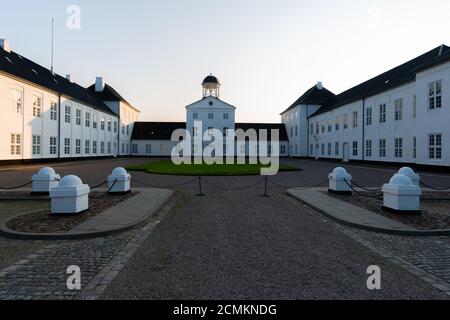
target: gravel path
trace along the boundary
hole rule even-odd
[[[268,198],[261,197],[259,191],[227,192],[206,188],[207,197],[197,198],[178,210],[170,212],[101,297],[108,299],[402,299],[442,299],[447,297],[424,282],[373,253],[336,229],[335,225],[323,220],[283,194],[278,194]],[[373,264],[381,266],[383,281],[381,291],[375,292],[369,291],[366,286],[368,266]],[[223,186],[232,187],[231,181]]]

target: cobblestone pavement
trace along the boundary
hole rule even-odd
[[[283,189],[271,184],[266,205],[260,205],[263,185],[250,190],[235,193],[204,186],[207,196],[177,203],[173,201],[163,210],[162,214],[170,213],[156,229],[159,219],[145,227],[118,235],[98,239],[54,242],[38,242],[32,247],[29,242],[1,239],[0,254],[8,254],[8,249],[21,252],[18,262],[5,259],[0,268],[0,299],[28,299],[163,298],[249,298],[253,297],[322,298],[369,298],[444,299],[450,295],[450,238],[422,238],[385,235],[339,226],[285,195]],[[303,168],[304,172],[283,174],[273,179],[288,187],[321,182],[335,164],[298,160],[288,160],[293,164]],[[119,161],[62,166],[57,171],[71,173],[80,171],[84,177],[98,180],[109,172]],[[348,167],[357,180],[368,186],[379,185],[391,176],[394,170],[358,167]],[[383,289],[380,293],[369,293],[360,286],[367,278],[365,270],[369,264],[378,264],[382,267]],[[82,292],[66,290],[67,268],[70,264],[81,267],[83,288]],[[226,187],[250,185],[261,177],[230,177],[226,178],[210,178],[214,183]],[[189,179],[185,177],[158,176],[135,173],[138,179],[158,185],[179,183]],[[436,185],[446,186],[450,180],[448,175],[431,174],[425,177]],[[18,172],[13,178],[19,182],[33,171],[35,167]],[[189,197],[197,192],[194,185],[180,187]],[[168,240],[164,231],[179,231],[182,227],[183,233],[173,233]],[[292,283],[301,278],[303,286],[301,291]],[[195,249],[203,247],[208,242],[202,255],[195,255]],[[243,260],[233,265],[231,259],[235,254]],[[204,212],[203,220],[196,224],[200,212]],[[0,177],[11,176],[11,172],[0,172]],[[244,278],[246,265],[252,270]],[[273,270],[272,260],[280,262]],[[296,241],[305,246],[291,246]],[[224,288],[213,287],[222,283]],[[122,166],[127,160],[120,160]]]
[[[71,241],[60,241],[49,244],[11,266],[0,271],[0,300],[8,300],[87,299],[93,299],[99,296],[117,275],[128,260],[159,223],[163,217],[175,204],[173,200],[163,208],[155,219],[143,228],[137,229],[118,235],[94,239]],[[68,267],[74,265],[80,267],[82,287],[82,291],[72,291],[67,289],[67,280],[69,276],[66,272]],[[17,241],[7,240],[17,245]]]

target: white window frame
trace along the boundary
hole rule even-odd
[[[76,155],[80,155],[81,153],[81,139],[76,139],[75,142],[75,153]]]
[[[395,108],[394,106],[395,114],[395,121],[399,121],[403,119],[403,99],[401,98],[397,99],[394,102]]]
[[[21,148],[22,143],[22,139],[21,134],[13,133],[12,132],[10,136],[11,140],[10,139],[11,144],[10,147],[11,155],[15,156],[19,156],[21,155],[22,147]]]
[[[379,123],[386,123],[387,117],[386,113],[387,111],[387,104],[385,103],[379,105]]]
[[[49,140],[49,154],[52,155],[56,155],[57,153],[57,137],[50,137]]]
[[[39,135],[32,135],[32,154],[33,156],[37,156],[41,155],[41,145],[42,147],[41,140],[41,136]]]
[[[387,145],[386,139],[380,139],[379,142],[379,158],[386,158],[387,154],[386,144]]]
[[[366,140],[366,157],[371,158],[372,156],[372,149],[373,145],[372,140]]]
[[[429,110],[441,109],[442,107],[442,80],[440,80],[429,83],[429,100],[428,98],[429,103],[428,104]]]
[[[429,134],[428,149],[429,147],[428,155],[429,159],[436,160],[442,160],[442,146],[443,148],[442,137],[443,135],[440,133],[432,133],[434,134]]]
[[[71,122],[71,105],[66,104],[65,107],[65,123],[66,123],[70,124]]]
[[[11,88],[10,93],[11,103],[13,111],[14,112],[18,114],[22,114],[23,110],[23,90],[15,88]]]
[[[353,157],[357,157],[359,153],[359,150],[358,141],[353,141],[352,146],[352,155]]]
[[[366,109],[366,126],[371,126],[372,124],[373,111],[372,107]]]
[[[403,158],[403,138],[395,138],[394,145],[394,157],[398,159]]]
[[[50,106],[50,120],[55,121],[59,120],[58,119],[58,103],[54,101],[51,101]]]
[[[65,138],[64,141],[64,154],[66,155],[70,155],[71,153],[71,139],[69,138]]]
[[[33,95],[33,117],[38,118],[42,117],[41,116],[42,106],[42,97],[36,96],[38,95]]]
[[[357,128],[358,126],[358,111],[353,111],[353,128]]]
[[[82,115],[82,110],[78,108],[76,110],[75,116],[76,120],[75,122],[77,126],[81,126],[82,119],[81,121]]]

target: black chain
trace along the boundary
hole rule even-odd
[[[23,185],[15,187],[0,187],[0,190],[11,190],[20,189],[33,183],[31,182],[33,181],[30,181]]]
[[[203,178],[202,181],[203,181],[207,184],[208,184],[217,189],[219,189],[227,191],[241,191],[245,190],[250,189],[257,186],[261,184],[266,180],[264,179],[258,182],[248,186],[235,188],[230,188],[219,186]]]
[[[350,187],[352,191],[359,195],[363,197],[376,199],[380,199],[381,198],[383,194],[382,193],[377,195],[368,195],[358,191],[351,185],[349,181],[345,180],[344,180],[346,184]]]
[[[360,185],[354,181],[352,179],[351,183],[363,190],[371,192],[379,192],[383,189],[381,188],[373,189],[365,187],[364,187]]]
[[[104,193],[100,194],[102,195],[96,196],[90,196],[89,198],[93,199],[97,199],[102,197],[108,194],[114,187],[118,181],[117,179],[116,179],[109,189]],[[102,185],[105,184],[104,182]]]
[[[174,185],[167,185],[163,186],[159,185],[160,186],[152,185],[147,183],[141,182],[133,178],[133,182],[147,187],[154,188],[174,188],[183,186],[191,184],[194,182],[198,181],[198,178],[196,178],[192,180],[178,184]]]
[[[93,187],[91,187],[91,190],[99,188],[107,183],[109,181],[105,181],[100,184]]]
[[[269,179],[269,182],[280,188],[285,189],[305,188],[316,188],[321,186],[325,183],[329,181],[328,177],[327,179],[323,181],[318,184],[314,185],[294,186],[291,187],[280,184],[276,182],[271,179]]]
[[[438,191],[441,191],[450,190],[450,187],[442,188],[438,188],[430,186],[423,182],[420,182],[420,184],[427,188]]]

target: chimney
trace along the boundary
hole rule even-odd
[[[72,81],[71,76],[72,75],[68,74],[66,75],[66,79],[70,81],[71,83]]]
[[[98,92],[102,92],[104,88],[104,81],[102,77],[96,77],[95,87],[95,91]]]
[[[317,87],[318,90],[323,90],[323,86],[322,82],[318,82],[316,87]]]
[[[0,39],[0,47],[5,51],[9,53],[11,52],[10,43],[9,45],[9,40],[7,39]]]

